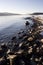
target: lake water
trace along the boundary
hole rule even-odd
[[[13,33],[18,33],[18,31],[22,30],[20,29],[25,29],[26,28],[25,24],[26,20],[23,18],[28,17],[30,16],[28,15],[18,15],[14,16],[0,16],[0,42],[10,39],[10,37],[14,36],[15,34]],[[32,21],[29,23],[32,24]]]
[[[23,18],[28,17],[30,17],[30,15],[17,15],[13,16],[0,16],[0,42],[7,41],[11,39],[12,36],[13,38],[13,36],[17,35],[17,33],[21,30],[26,29],[25,22],[27,21]],[[33,22],[30,20],[29,19],[30,25],[30,26],[33,25]],[[40,15],[40,17],[41,17],[41,16]],[[43,16],[42,17],[43,19]]]

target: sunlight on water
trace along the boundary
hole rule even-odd
[[[26,15],[17,15],[15,16],[0,16],[0,30],[4,28],[8,27],[13,24],[18,22],[19,24],[20,19],[21,21],[23,17],[26,17]],[[22,23],[23,23],[23,22],[22,21]]]

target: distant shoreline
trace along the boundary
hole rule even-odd
[[[0,16],[7,16],[18,15],[22,15],[20,14],[9,13],[0,13]]]
[[[36,12],[34,13],[30,14],[32,15],[43,15],[43,13],[41,12]]]

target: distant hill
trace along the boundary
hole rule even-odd
[[[35,13],[30,14],[32,15],[43,15],[43,13],[39,12],[35,12]]]
[[[0,16],[6,16],[17,15],[21,15],[19,14],[9,13],[3,12],[5,13],[0,13]]]

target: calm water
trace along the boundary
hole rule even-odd
[[[10,38],[15,35],[15,33],[18,33],[18,31],[20,31],[21,29],[25,29],[27,27],[25,25],[26,20],[24,18],[27,17],[27,15],[16,15],[16,16],[0,16],[0,42],[2,42],[5,41],[11,38]],[[32,21],[30,22],[30,19],[29,21],[31,26],[32,25]],[[28,15],[28,16],[30,16]]]
[[[17,35],[18,32],[22,29],[26,29],[25,22],[27,21],[23,18],[28,17],[30,17],[30,15],[18,15],[14,16],[0,16],[0,42],[7,41],[12,37],[16,35]],[[33,22],[30,20],[29,19],[30,25],[30,26],[33,25]],[[41,16],[42,17],[43,19],[43,16]]]

